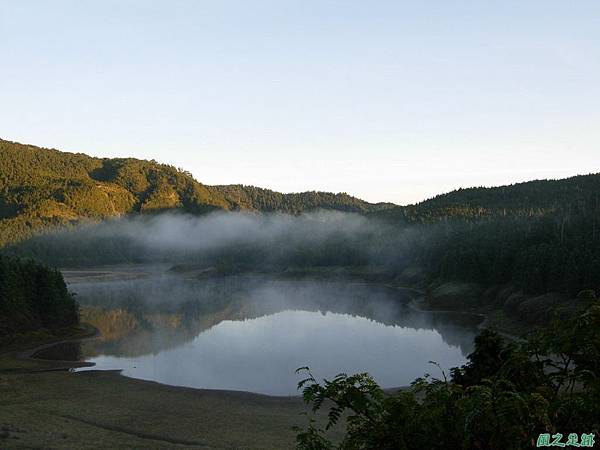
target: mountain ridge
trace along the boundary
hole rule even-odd
[[[195,215],[217,210],[296,213],[319,209],[327,209],[347,212],[364,213],[391,207],[389,203],[373,204],[344,193],[334,193],[311,191],[300,193],[284,194],[267,189],[241,185],[210,186],[197,181],[190,173],[166,164],[132,158],[99,158],[80,153],[67,152],[9,141],[0,139],[0,245],[26,238],[38,231],[57,226],[77,223],[83,220],[96,220],[128,214],[139,214],[169,210],[181,210]]]
[[[363,214],[380,219],[408,224],[454,220],[470,221],[510,216],[523,217],[540,216],[557,213],[568,215],[579,210],[596,211],[600,210],[600,173],[578,175],[564,179],[536,180],[494,187],[474,187],[457,189],[411,205],[396,205],[392,203],[371,203],[345,193],[310,191],[295,193],[282,193],[268,189],[240,184],[206,186],[187,171],[154,161],[131,158],[99,158],[80,153],[66,152],[0,139],[0,245],[22,240],[42,230],[89,220],[99,220],[120,215],[153,213],[168,210],[179,210],[194,214],[201,214],[216,210],[298,214],[317,209],[333,210]]]
[[[374,213],[379,217],[410,222],[436,221],[451,218],[474,220],[486,218],[513,216],[525,217],[538,216],[561,211],[586,208],[593,210],[600,210],[600,173],[590,173],[559,179],[541,179],[490,187],[476,187],[460,188],[450,192],[444,193],[414,204],[403,206],[394,206]]]

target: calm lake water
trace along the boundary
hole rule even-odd
[[[445,370],[464,363],[466,355],[471,352],[478,319],[471,316],[424,313],[417,312],[408,307],[409,295],[403,290],[346,282],[272,280],[267,277],[229,277],[217,279],[201,279],[154,272],[146,277],[104,277],[97,271],[90,277],[76,277],[69,272],[70,286],[83,306],[83,318],[98,327],[102,333],[101,338],[52,348],[40,353],[39,357],[86,360],[96,365],[91,369],[120,369],[124,375],[174,385],[201,388],[249,391],[273,395],[298,395],[296,385],[301,377],[293,372],[300,366],[309,366],[317,378],[331,377],[339,373],[369,372],[384,388],[404,386],[425,373],[441,376],[438,368],[428,362],[435,361]]]

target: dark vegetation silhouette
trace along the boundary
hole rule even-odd
[[[79,320],[78,304],[68,291],[61,273],[57,270],[48,268],[31,260],[18,260],[0,255],[0,342],[4,342],[8,336],[44,328],[50,330],[77,324]]]

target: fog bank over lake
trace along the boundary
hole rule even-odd
[[[394,227],[373,217],[368,218],[358,214],[323,210],[295,215],[277,213],[257,214],[238,212],[215,212],[199,216],[171,213],[114,218],[97,223],[86,223],[45,233],[18,244],[11,251],[20,256],[36,258],[60,267],[74,267],[123,264],[183,263],[206,267],[216,267],[222,271],[241,270],[283,270],[288,267],[345,266],[359,267],[372,266],[385,266],[387,271],[396,273],[405,267],[408,253],[414,242],[415,234],[412,229]]]

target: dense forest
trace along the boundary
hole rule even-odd
[[[539,316],[547,318],[554,307],[564,307],[584,289],[600,290],[600,175],[587,175],[561,180],[537,181],[495,188],[480,188],[459,190],[401,210],[396,208],[376,214],[393,223],[411,226],[418,231],[419,238],[413,248],[412,262],[423,270],[429,280],[475,283],[485,288],[497,286],[489,299],[482,295],[483,302],[494,302],[508,314],[523,317]]]
[[[68,292],[61,273],[57,270],[48,268],[31,260],[21,260],[0,256],[0,341],[6,336],[11,334],[37,330],[41,328],[52,329],[74,325],[79,322],[79,315],[78,306],[72,295]]]
[[[433,227],[427,243],[418,257],[430,276],[445,279],[480,283],[486,285],[510,283],[531,294],[553,291],[575,294],[582,288],[597,288],[600,284],[600,240],[594,231],[595,217],[582,215],[571,215],[566,222],[560,215],[552,215],[535,218],[507,218],[475,223],[463,223]]]
[[[291,214],[297,214],[318,209],[326,209],[358,213],[365,213],[385,210],[396,205],[388,203],[373,204],[344,193],[333,194],[335,193],[313,191],[300,193],[283,194],[272,190],[242,185],[222,185],[212,187],[224,195],[228,202],[238,210],[247,210],[263,212],[279,212]]]
[[[195,180],[188,172],[165,164],[129,158],[121,159],[94,158],[80,153],[74,154],[7,141],[0,139],[0,245],[22,240],[41,230],[63,225],[80,223],[83,219],[96,220],[128,214],[139,214],[169,210],[177,210],[199,215],[214,210],[245,210],[296,213],[316,209],[333,209],[345,211],[364,212],[382,209],[388,205],[373,205],[345,194],[310,192],[298,194],[282,194],[249,186],[206,186]]]

